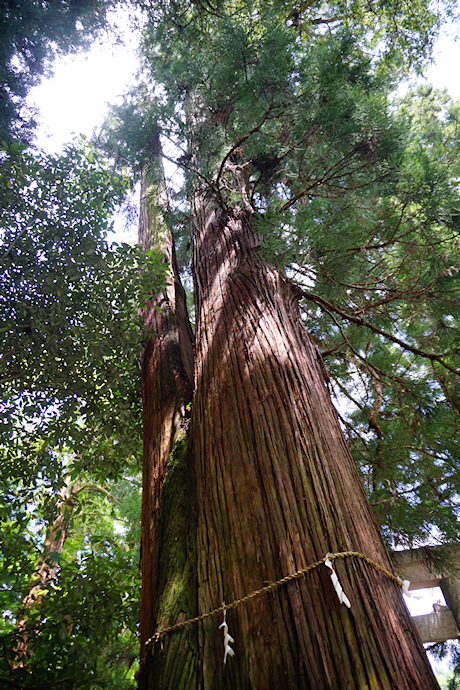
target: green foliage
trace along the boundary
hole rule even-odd
[[[0,301],[4,319],[1,326],[0,532],[2,536],[0,563],[3,656],[0,667],[0,678],[10,679],[12,672],[21,688],[66,681],[66,687],[112,686],[132,687],[137,653],[137,629],[139,598],[140,489],[137,474],[141,443],[140,355],[147,333],[138,312],[141,306],[166,283],[165,268],[161,255],[126,245],[108,245],[107,234],[112,228],[111,217],[130,185],[129,177],[111,174],[107,163],[93,148],[83,142],[58,156],[28,153],[15,145],[1,149],[2,214],[0,220]],[[56,573],[44,586],[36,605],[27,611],[28,649],[31,655],[25,667],[14,663],[22,604],[45,554],[47,562],[58,566]],[[63,552],[46,554],[45,534],[56,518],[59,492],[70,482],[78,485],[69,505]]]
[[[152,91],[147,85],[141,84],[134,88],[124,97],[122,105],[112,106],[110,113],[96,140],[98,148],[105,151],[114,160],[116,167],[129,165],[138,179],[145,160],[156,155],[158,146],[158,137],[157,114],[154,105],[156,100]]]
[[[15,515],[20,518],[19,529],[31,537],[27,548],[22,547],[28,558],[28,567],[24,568],[17,545],[12,542],[8,523],[0,517],[2,530],[11,549],[1,550],[0,571],[4,586],[2,592],[3,615],[0,630],[3,652],[0,662],[0,678],[25,688],[60,683],[69,688],[90,687],[108,687],[133,688],[136,669],[140,582],[138,565],[139,559],[140,486],[137,478],[131,477],[118,483],[101,487],[92,483],[83,484],[71,495],[63,554],[51,554],[50,559],[59,563],[56,577],[44,584],[40,601],[28,612],[26,628],[30,633],[28,639],[28,663],[24,666],[15,664],[17,643],[22,637],[14,623],[21,610],[21,602],[29,589],[33,572],[40,559],[40,534],[46,527],[43,509],[46,503],[44,486],[33,492],[33,511],[30,503]]]
[[[459,268],[457,212],[459,201],[455,183],[457,172],[458,131],[457,108],[429,90],[408,96],[400,107],[405,146],[383,184],[371,186],[372,197],[360,193],[353,203],[334,215],[332,204],[325,222],[319,221],[320,213],[315,209],[315,220],[303,219],[316,233],[308,235],[304,258],[299,261],[299,248],[304,245],[297,234],[297,264],[290,266],[299,281],[306,275],[309,281],[304,304],[312,330],[324,349],[330,373],[340,390],[356,408],[345,413],[351,441],[371,499],[388,539],[410,546],[433,538],[433,531],[441,541],[458,539],[457,512],[459,446],[458,430],[459,300],[457,275]]]
[[[442,20],[458,16],[457,3],[449,1],[438,4],[436,8],[423,0],[417,0],[407,5],[397,0],[373,0],[367,3],[362,3],[357,0],[338,2],[335,16],[342,14],[344,23],[354,35],[366,34],[365,40],[369,42],[371,49],[382,57],[385,64],[402,67],[405,62],[409,68],[421,71],[427,51],[429,52],[434,38],[439,30]],[[330,7],[329,3],[324,3],[323,8]],[[330,16],[326,9],[325,15]]]
[[[449,663],[450,670],[441,675],[437,675],[437,680],[442,690],[458,690],[460,687],[460,646],[458,640],[454,640],[446,642],[430,645],[426,650],[436,659]]]
[[[109,248],[105,236],[111,226],[110,215],[125,192],[128,180],[112,176],[91,147],[82,149],[68,148],[62,157],[33,156],[12,149],[4,150],[1,170],[4,208],[0,222],[2,274],[0,280],[0,297],[4,319],[1,327],[2,435],[6,442],[2,476],[5,482],[27,477],[43,465],[52,468],[55,448],[71,450],[79,456],[82,467],[105,479],[118,473],[138,452],[140,440],[140,396],[139,361],[142,343],[146,336],[137,310],[149,295],[158,290],[165,280],[164,266],[160,257],[154,253],[145,256],[138,247],[122,245]]]

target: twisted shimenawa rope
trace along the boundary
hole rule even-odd
[[[387,570],[377,563],[361,553],[352,551],[347,551],[330,554],[327,554],[324,558],[315,562],[304,568],[286,576],[228,604],[224,604],[213,610],[196,617],[183,621],[162,629],[154,633],[155,634],[146,641],[146,647],[157,642],[163,637],[171,632],[201,621],[205,619],[236,608],[241,604],[246,602],[260,595],[271,591],[290,581],[300,578],[325,563],[326,559],[330,561],[341,558],[354,557],[363,560],[384,574],[389,578],[401,586],[403,586],[403,581],[398,577]]]

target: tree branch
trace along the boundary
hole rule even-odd
[[[439,362],[444,367],[456,375],[460,375],[460,371],[443,361],[444,357],[451,353],[436,354],[426,352],[407,343],[387,332],[375,326],[364,319],[347,313],[340,308],[329,302],[320,296],[313,293],[309,293],[299,288],[299,291],[306,300],[311,301],[328,310],[332,311],[348,321],[365,327],[369,329],[396,344],[400,347],[417,355],[430,360]]]

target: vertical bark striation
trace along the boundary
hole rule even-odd
[[[190,462],[186,432],[188,409],[193,389],[193,337],[186,309],[185,293],[179,279],[172,236],[164,220],[167,201],[160,159],[158,155],[150,163],[143,176],[141,191],[141,205],[138,241],[145,250],[155,249],[162,252],[170,274],[166,290],[151,300],[144,314],[145,322],[155,333],[147,342],[142,356],[143,422],[143,489],[141,563],[142,571],[141,612],[141,667],[139,677],[139,688],[194,688],[189,682],[190,674],[196,663],[195,644],[196,632],[188,629],[179,635],[169,636],[161,649],[145,644],[157,628],[195,614],[196,598],[192,496]]]
[[[195,208],[193,236],[193,267],[197,306],[195,393],[192,418],[194,460],[196,464],[197,500],[198,605],[200,614],[238,598],[324,557],[329,552],[357,550],[388,569],[392,568],[323,380],[319,352],[306,334],[293,293],[279,273],[259,260],[252,216],[248,210],[225,213],[206,204]],[[338,576],[351,602],[350,611],[339,603],[325,566],[267,595],[262,595],[229,612],[227,618],[236,656],[224,666],[221,621],[211,617],[201,623],[200,640],[205,690],[228,687],[267,689],[288,688],[433,688],[437,686],[397,584],[360,559],[335,560]]]

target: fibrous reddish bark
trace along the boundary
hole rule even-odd
[[[197,495],[198,608],[201,614],[240,597],[324,557],[329,552],[356,550],[391,571],[392,567],[368,503],[355,465],[345,441],[323,377],[320,354],[305,331],[292,290],[279,273],[259,259],[251,212],[235,209],[228,213],[205,204],[195,209],[193,247],[197,316],[195,380],[192,426]],[[209,618],[200,623],[200,648],[204,688],[411,688],[438,687],[402,597],[401,588],[363,560],[349,558],[336,564],[339,578],[351,602],[351,610],[340,604],[325,566],[303,578],[239,606],[227,616],[236,656],[222,665],[222,637],[218,618]]]
[[[169,270],[168,284],[161,294],[153,296],[144,312],[145,323],[154,333],[147,341],[142,357],[143,425],[143,483],[141,556],[142,578],[141,607],[141,667],[139,675],[139,688],[152,687],[156,665],[152,653],[146,663],[146,656],[153,648],[146,649],[146,641],[152,636],[157,621],[170,617],[191,614],[177,590],[181,577],[188,582],[192,566],[183,562],[192,554],[188,534],[190,527],[187,478],[190,474],[188,467],[188,450],[184,439],[193,387],[193,337],[186,309],[185,294],[179,279],[172,236],[164,220],[167,201],[160,159],[156,156],[145,169],[142,181],[139,232],[139,241],[144,250],[154,249],[162,253]],[[174,674],[167,663],[157,672],[161,677]],[[174,638],[170,659],[177,654]],[[170,490],[165,490],[165,476],[169,476]],[[178,528],[178,535],[170,536],[171,529]]]
[[[162,313],[150,308],[145,319],[159,335],[148,342],[143,357],[144,433],[143,566],[141,688],[239,688],[259,690],[293,688],[436,688],[437,684],[403,600],[400,586],[365,561],[355,558],[335,562],[339,578],[351,603],[351,610],[340,604],[332,585],[329,570],[323,566],[269,594],[258,596],[228,612],[227,618],[236,656],[223,665],[222,619],[214,616],[167,634],[156,644],[148,641],[155,632],[235,600],[325,557],[327,553],[357,551],[389,571],[393,570],[363,490],[359,475],[342,433],[324,379],[321,355],[305,331],[293,289],[280,273],[261,260],[250,206],[225,211],[209,197],[197,195],[193,211],[192,247],[197,316],[191,429],[185,430],[182,409],[190,394],[192,351],[184,300],[175,267],[172,237],[160,231],[162,250],[172,269],[170,286],[161,301]],[[145,188],[140,230],[141,240],[154,230],[159,207],[148,209]],[[184,441],[179,463],[174,462],[175,439],[182,428]]]

